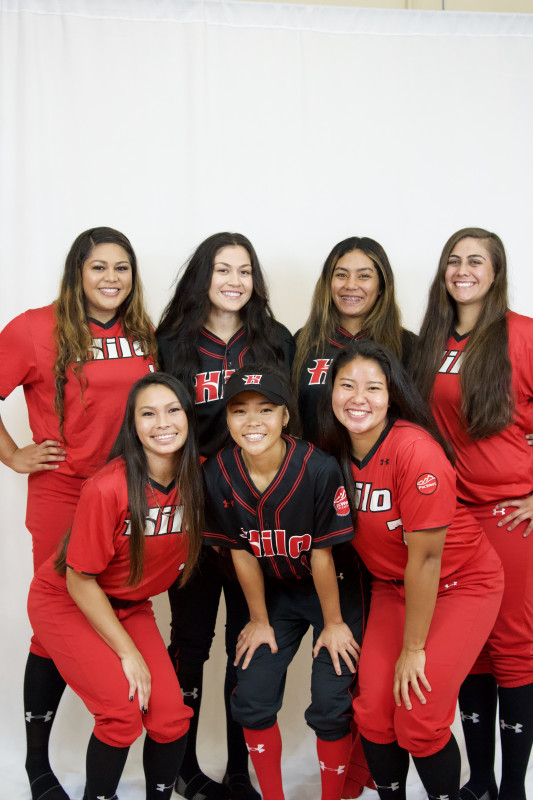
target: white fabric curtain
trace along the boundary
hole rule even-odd
[[[55,297],[65,255],[76,234],[93,225],[109,225],[125,231],[136,249],[154,321],[166,303],[177,269],[204,237],[218,230],[242,231],[252,240],[268,275],[274,312],[293,332],[304,322],[319,269],[333,244],[350,235],[367,235],[379,240],[387,250],[397,277],[398,297],[406,326],[418,330],[428,286],[445,239],[460,226],[477,225],[498,231],[508,248],[513,308],[531,314],[530,228],[532,223],[533,15],[393,11],[263,3],[154,0],[0,0],[0,327],[26,308],[45,305]],[[24,608],[31,574],[31,545],[24,527],[25,479],[1,467],[0,498],[2,511],[1,560],[2,693],[0,795],[27,798],[23,761],[22,677],[30,631]],[[313,738],[303,721],[310,654],[308,646],[290,672],[286,706],[281,717],[290,798],[320,796]],[[64,699],[53,738],[54,764],[75,798],[82,795],[85,744],[91,729],[89,714],[71,693]],[[219,642],[211,662],[201,735],[204,761],[218,776],[223,768],[222,680],[223,652]],[[2,406],[2,419],[19,444],[30,441],[23,399],[19,389]],[[121,798],[143,798],[138,748],[129,757]],[[165,598],[157,602],[162,628],[167,629]],[[415,777],[411,797],[423,797]]]

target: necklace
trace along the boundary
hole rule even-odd
[[[152,485],[149,479],[148,481],[154,501],[161,515],[169,517],[174,513],[174,506],[171,506],[170,510],[168,511],[163,510],[159,504],[157,499]]]

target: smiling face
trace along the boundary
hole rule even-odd
[[[263,456],[269,453],[276,454],[281,445],[285,446],[281,437],[283,427],[288,423],[289,415],[286,406],[275,404],[259,392],[247,391],[236,395],[227,403],[227,425],[232,438],[248,456],[253,457]]]
[[[445,283],[448,293],[458,305],[470,306],[481,310],[484,300],[494,281],[495,273],[490,253],[483,240],[471,237],[467,237],[459,240],[448,257],[448,262],[445,274]]]
[[[176,453],[184,446],[188,433],[188,422],[186,414],[178,398],[169,387],[159,384],[155,384],[142,389],[138,394],[135,406],[135,427],[140,441],[147,458],[150,472],[150,466],[155,460],[166,459],[174,459]]]
[[[380,284],[378,270],[370,258],[360,250],[353,250],[339,258],[334,268],[331,281],[331,292],[333,301],[341,317],[341,325],[353,334],[358,332],[362,329],[365,317],[371,312],[380,294]]]
[[[360,459],[372,448],[386,426],[389,404],[389,395],[386,378],[379,364],[372,359],[366,359],[359,356],[340,367],[335,378],[332,396],[332,407],[335,417],[348,431],[355,456]]]
[[[132,289],[133,280],[131,263],[128,254],[121,246],[114,243],[103,243],[95,246],[84,263],[82,269],[82,282],[87,316],[105,323],[114,317],[122,303],[126,300]]]
[[[217,253],[214,260],[211,281],[208,294],[212,307],[222,312],[239,312],[252,296],[253,288],[252,266],[250,257],[246,249],[240,245],[223,247]]]

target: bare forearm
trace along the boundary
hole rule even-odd
[[[1,418],[0,419],[0,461],[10,468],[13,455],[19,448],[8,432]]]
[[[340,606],[339,594],[334,561],[330,548],[323,549],[313,549],[311,555],[311,562],[312,574],[315,587],[320,603],[324,620],[324,625],[333,624],[338,624],[343,622]]]
[[[236,573],[247,602],[251,621],[260,624],[268,624],[269,620],[265,600],[264,577],[260,566],[255,556],[243,550],[231,550],[232,557]]]
[[[117,655],[121,659],[125,658],[137,649],[133,641],[119,621],[107,597],[94,578],[82,575],[72,570],[67,568],[67,588],[72,598],[91,625],[95,630]]]
[[[424,649],[435,606],[440,576],[441,558],[428,558],[421,562],[414,559],[409,559],[404,575],[405,593],[405,618],[403,644],[404,648],[411,650]]]

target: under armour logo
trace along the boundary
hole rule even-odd
[[[450,588],[457,585],[457,581],[455,581],[449,584],[445,584],[445,588]]]
[[[242,379],[245,385],[260,384],[262,376],[263,375],[259,375],[255,374],[257,375],[245,375]]]
[[[399,782],[392,782],[390,785],[386,786],[375,784],[377,789],[381,789],[386,790],[395,791],[399,790],[400,786]]]
[[[431,798],[431,800],[449,800],[449,795],[447,794],[437,796],[433,796],[428,794],[428,798]]]
[[[265,748],[264,744],[260,744],[256,747],[250,747],[247,743],[247,748],[248,752],[254,752],[263,753],[265,752]]]
[[[344,580],[344,576],[343,572],[341,572],[336,576],[338,580]]]
[[[504,720],[502,718],[500,721],[500,726],[502,730],[507,729],[511,729],[515,731],[515,733],[522,733],[523,724],[519,723],[513,724],[515,725],[510,724],[506,724]]]
[[[499,515],[504,516],[506,513],[506,509],[504,508],[500,508],[494,507],[492,511],[492,515],[495,516]]]
[[[460,714],[462,722],[463,721],[467,720],[471,720],[473,724],[475,724],[479,722],[479,714],[475,712],[474,712],[470,715],[466,715],[461,710]]]
[[[192,691],[188,691],[188,692],[182,690],[182,696],[185,697],[192,697],[193,699],[197,699],[198,697],[198,689],[196,686]]]
[[[323,761],[319,761],[321,771],[331,771],[339,775],[343,774],[345,770],[345,765],[339,765],[338,767],[334,768],[326,767]]]
[[[384,458],[380,459],[380,465],[388,465],[390,460],[389,458]]]
[[[229,506],[233,507],[234,506],[234,502],[233,500],[227,501],[228,500],[223,500],[223,507],[227,509]]]
[[[41,719],[45,722],[49,722],[52,718],[54,713],[53,711],[48,711],[43,715],[34,715],[30,712],[25,712],[25,721],[30,722]]]
[[[156,785],[156,791],[163,792],[174,787],[174,783],[170,784],[167,786],[162,783]]]

